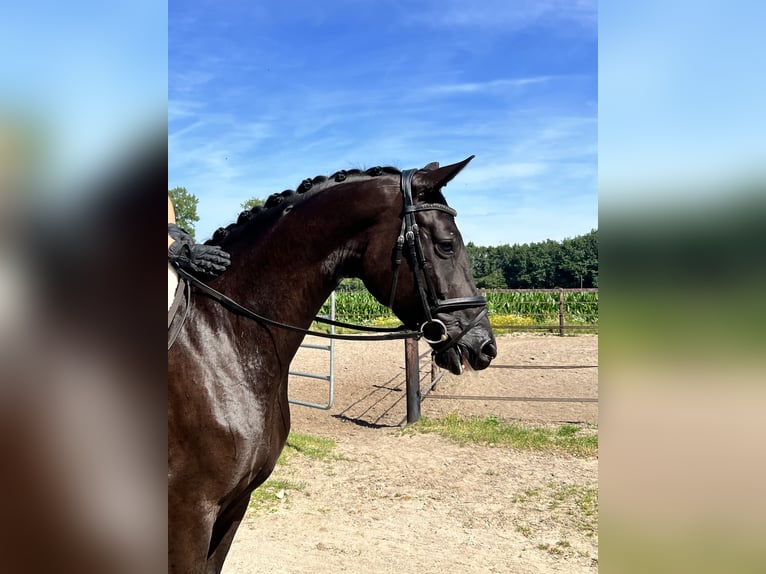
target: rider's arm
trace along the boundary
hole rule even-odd
[[[176,222],[175,214],[173,205],[170,197],[168,194],[168,224],[175,224]],[[168,234],[168,254],[171,245],[175,240]]]

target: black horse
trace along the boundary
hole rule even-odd
[[[238,222],[216,232],[211,241],[231,253],[232,267],[208,284],[243,306],[228,304],[198,285],[182,313],[188,317],[168,353],[168,469],[169,571],[186,574],[219,572],[248,504],[251,492],[268,478],[285,443],[290,427],[287,384],[289,366],[304,336],[298,329],[308,328],[318,310],[343,277],[358,277],[378,300],[390,306],[403,324],[432,345],[437,363],[458,375],[466,365],[477,370],[486,368],[496,355],[496,346],[486,314],[486,301],[476,291],[462,238],[441,190],[473,157],[441,169],[435,163],[418,170],[402,171],[392,168],[342,171],[330,176],[304,180],[296,190],[272,195],[263,207],[241,214]],[[260,321],[242,307],[253,310],[266,318]]]

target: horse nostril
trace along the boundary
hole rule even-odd
[[[497,356],[497,347],[493,342],[489,341],[482,345],[481,350],[482,354],[493,359]]]

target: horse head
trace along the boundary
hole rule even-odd
[[[443,167],[434,162],[419,170],[403,170],[401,178],[400,200],[394,203],[398,209],[393,222],[381,223],[389,228],[384,232],[376,233],[368,252],[392,253],[390,272],[370,269],[365,280],[370,291],[389,306],[408,328],[419,329],[434,351],[436,363],[458,375],[467,366],[476,370],[485,369],[496,356],[497,348],[486,311],[486,299],[480,296],[472,278],[471,267],[462,237],[455,222],[456,212],[448,206],[441,190],[472,160],[472,156],[461,162]],[[395,227],[397,232],[392,251],[391,235]],[[371,258],[381,262],[381,256]]]

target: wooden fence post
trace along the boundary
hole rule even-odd
[[[417,339],[405,339],[405,360],[406,382],[407,410],[407,424],[411,424],[419,420],[421,412],[420,399],[421,399],[419,366],[418,343]]]

